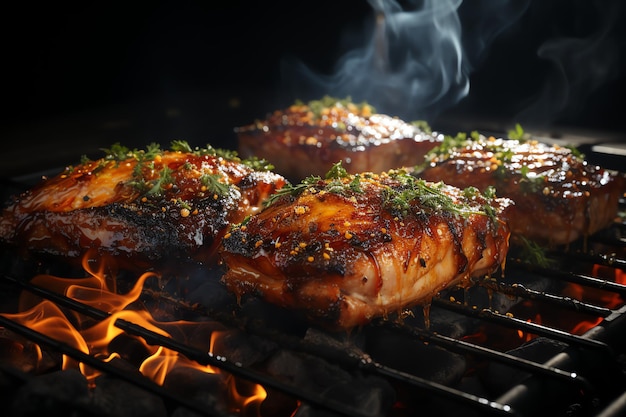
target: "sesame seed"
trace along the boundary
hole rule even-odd
[[[255,244],[255,248],[256,246],[257,248],[263,244],[263,241],[262,240],[258,240]]]

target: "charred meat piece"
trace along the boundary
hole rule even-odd
[[[430,183],[414,177],[401,170],[392,170],[380,174],[366,173],[350,175],[336,164],[326,178],[309,177],[298,185],[288,185],[274,195],[266,208],[242,224],[233,226],[223,240],[222,258],[228,267],[222,282],[239,297],[247,293],[257,295],[271,303],[303,313],[312,323],[333,330],[350,328],[368,323],[372,318],[384,316],[421,303],[428,303],[434,295],[449,286],[469,284],[471,278],[484,276],[497,270],[505,259],[508,248],[509,231],[504,215],[511,201],[477,193],[476,189],[463,190],[440,183]]]
[[[428,154],[426,163],[418,170],[417,175],[426,180],[440,180],[458,187],[475,186],[482,190],[488,187],[495,187],[498,195],[512,199],[515,203],[509,218],[513,241],[521,237],[548,246],[564,245],[609,226],[617,218],[618,200],[625,190],[624,177],[587,163],[576,149],[543,143],[533,140],[488,137],[474,133],[470,136],[446,137],[443,143]]]
[[[98,160],[85,162],[67,168],[57,176],[45,179],[33,188],[11,199],[4,209],[0,218],[0,241],[33,253],[41,253],[69,258],[78,258],[94,249],[99,256],[110,255],[136,261],[153,261],[161,259],[186,259],[204,261],[212,260],[226,227],[232,222],[238,222],[259,210],[265,200],[285,183],[284,178],[267,170],[264,162],[256,159],[242,160],[234,153],[209,147],[192,150],[185,141],[172,142],[172,150],[161,150],[158,145],[151,145],[145,150],[130,150],[118,144],[109,149],[106,156]]]
[[[275,167],[275,171],[293,182],[298,182],[311,175],[323,176],[335,163],[342,161],[344,167],[349,173],[370,172],[380,172],[421,163],[425,153],[437,145],[443,136],[431,132],[425,125],[425,130],[398,118],[376,113],[374,108],[366,104],[354,104],[349,99],[339,100],[328,96],[322,99],[305,103],[299,102],[283,110],[276,110],[265,120],[237,128],[238,150],[242,157],[255,156],[269,160]]]

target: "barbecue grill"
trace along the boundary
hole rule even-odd
[[[623,218],[605,230],[564,247],[537,254],[511,251],[503,272],[475,281],[470,288],[443,290],[429,304],[401,312],[348,333],[329,333],[307,325],[289,312],[250,297],[238,301],[219,284],[220,267],[208,269],[200,265],[175,265],[168,271],[127,272],[96,258],[74,265],[0,248],[0,393],[3,415],[144,416],[295,416],[573,416],[611,417],[626,414],[626,225]],[[274,84],[285,55],[295,55],[323,73],[332,71],[341,53],[332,48],[342,42],[359,49],[363,43],[340,37],[344,29],[359,27],[372,11],[367,1],[318,2],[305,13],[286,2],[238,4],[192,3],[180,7],[156,3],[137,9],[84,5],[51,19],[51,10],[29,7],[11,17],[25,16],[20,41],[7,43],[5,100],[3,160],[0,169],[0,196],[2,201],[85,155],[98,158],[100,149],[118,141],[132,148],[184,138],[193,146],[234,147],[233,129],[305,96]],[[500,136],[517,120],[542,140],[577,145],[591,163],[622,172],[626,166],[619,89],[625,86],[620,64],[624,45],[620,4],[532,1],[515,3],[518,15],[492,13],[494,2],[462,2],[468,36],[478,29],[503,30],[488,52],[475,54],[465,65],[475,66],[468,97],[434,117],[433,129],[450,134],[475,130]],[[576,47],[568,54],[539,56],[538,50],[559,52],[556,43]],[[579,78],[549,78],[550,70],[570,70]],[[516,117],[537,98],[535,113],[523,121]],[[390,114],[407,109],[407,101],[397,100],[393,109],[377,109]],[[489,39],[477,37],[463,47],[471,48]],[[559,58],[580,57],[563,65]],[[626,210],[626,199],[620,199],[620,211]],[[397,92],[409,91],[403,83]]]
[[[2,328],[1,373],[5,408],[15,415],[32,415],[59,409],[66,415],[122,415],[139,412],[151,415],[265,416],[274,415],[400,416],[417,415],[512,415],[615,416],[626,411],[626,381],[624,357],[626,350],[626,280],[625,223],[618,219],[611,227],[565,248],[544,251],[538,259],[515,249],[509,254],[504,271],[477,281],[469,288],[443,290],[431,303],[384,318],[348,333],[330,333],[311,327],[288,313],[252,297],[237,301],[219,285],[220,267],[211,269],[198,265],[176,266],[176,271],[146,271],[146,277],[100,264],[101,260],[91,258],[80,265],[70,265],[51,259],[23,257],[8,250],[2,252],[0,322]],[[107,356],[92,346],[85,350],[60,329],[66,325],[83,333],[100,325],[105,322],[116,336],[107,341]],[[50,305],[62,312],[62,324],[45,326],[42,305]],[[29,186],[29,181],[24,177],[3,183],[3,194],[9,195]],[[161,363],[171,356],[178,358],[178,365],[167,367]],[[93,286],[84,281],[102,280],[93,298]],[[148,311],[152,321],[145,322],[136,311]],[[125,304],[129,314],[116,314]],[[160,349],[170,354],[149,356]],[[605,158],[600,151],[589,158]],[[626,207],[626,200],[620,199],[621,211]],[[29,308],[39,313],[22,314]]]

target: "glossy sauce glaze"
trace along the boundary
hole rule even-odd
[[[510,203],[507,199],[489,198],[471,191],[467,192],[442,184],[426,183],[401,171],[392,171],[378,175],[368,173],[332,179],[313,179],[294,188],[283,189],[268,207],[242,224],[234,226],[224,238],[222,256],[228,268],[223,280],[228,288],[239,296],[249,293],[258,295],[272,303],[298,311],[317,324],[332,329],[346,329],[369,322],[372,318],[398,312],[403,308],[429,302],[436,293],[453,284],[467,285],[472,277],[484,276],[496,270],[504,261],[508,248],[509,231],[503,216]]]
[[[79,257],[89,250],[95,250],[100,253],[155,260],[171,257],[207,260],[212,258],[226,226],[258,211],[265,200],[286,182],[282,177],[262,168],[262,161],[243,161],[234,155],[217,151],[211,148],[175,150],[161,150],[157,148],[135,151],[117,147],[105,157],[95,161],[85,161],[78,165],[69,167],[55,177],[47,178],[36,186],[15,197],[5,207],[0,218],[0,238],[2,242],[38,252],[69,257]]]
[[[490,186],[496,188],[498,195],[512,199],[515,203],[510,216],[511,231],[515,237],[523,237],[549,246],[566,244],[611,225],[617,215],[619,197],[626,191],[623,175],[610,172],[598,166],[591,165],[574,149],[557,145],[550,145],[533,140],[523,141],[481,136],[470,139],[447,138],[441,146],[433,150],[427,157],[427,163],[418,170],[418,175],[427,180],[440,180],[459,187],[473,186],[483,189]]]
[[[376,113],[374,108],[365,103],[357,104],[347,100],[340,100],[327,97],[321,100],[294,104],[285,109],[276,110],[265,119],[236,129],[239,140],[239,152],[244,156],[254,155],[267,159],[276,167],[276,171],[296,183],[310,175],[324,175],[335,163],[342,161],[344,167],[349,173],[370,172],[381,172],[422,162],[425,153],[440,142],[444,136],[423,129],[416,124],[406,122],[396,117]]]

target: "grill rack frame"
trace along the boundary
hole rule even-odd
[[[545,337],[559,340],[569,346],[546,363],[528,360],[472,343],[399,322],[379,320],[371,324],[403,333],[427,343],[431,343],[452,351],[481,356],[528,373],[529,377],[495,398],[490,399],[430,381],[384,365],[366,357],[305,343],[295,336],[281,334],[267,328],[261,323],[215,311],[199,311],[210,317],[280,343],[290,349],[314,353],[342,368],[356,369],[396,380],[445,399],[449,399],[484,415],[530,415],[545,410],[545,404],[537,400],[545,390],[547,379],[553,392],[570,393],[572,389],[584,392],[586,404],[581,405],[585,411],[595,412],[604,405],[604,415],[615,409],[621,410],[622,396],[617,395],[598,404],[594,386],[584,375],[598,365],[598,358],[614,358],[615,350],[626,352],[626,345],[619,339],[620,330],[626,329],[626,304],[614,310],[562,296],[535,291],[531,288],[506,286],[500,282],[489,279],[476,284],[488,290],[530,299],[540,298],[555,304],[560,308],[586,309],[602,318],[602,322],[579,337],[552,328],[531,323],[487,309],[475,309],[465,303],[448,301],[441,297],[434,298],[432,303],[434,307],[502,324],[518,330],[543,333]],[[163,337],[135,324],[118,320],[114,324],[127,332],[143,338],[150,343],[165,346],[203,364],[209,364],[233,375],[267,386],[320,408],[342,415],[370,415],[312,393],[305,392],[232,363],[226,357],[215,357]],[[600,288],[622,295],[626,294],[626,286],[588,275],[510,262],[509,267],[546,274],[551,279],[565,279],[594,288]],[[43,288],[32,285],[26,279],[18,279],[2,274],[2,281],[99,320],[107,318],[109,314]],[[81,362],[94,360],[73,351],[53,340],[47,340],[45,335],[33,335],[31,329],[23,329],[1,316],[0,324],[53,347]],[[215,410],[207,411],[206,407],[172,396],[154,383],[135,380],[131,382],[193,411],[203,410],[204,415],[221,415]],[[618,269],[623,269],[621,260],[601,255],[593,258]],[[115,373],[105,366],[103,371]],[[155,293],[149,293],[153,297],[160,297]],[[102,365],[95,363],[90,365],[97,367]],[[626,388],[626,380],[620,382]]]

